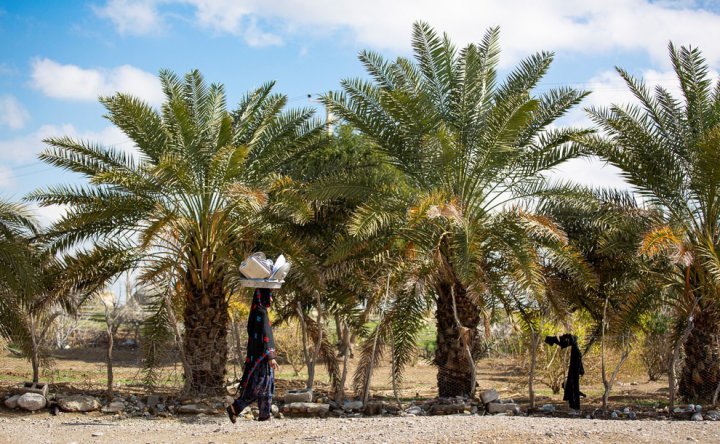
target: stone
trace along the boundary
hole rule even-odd
[[[365,406],[364,410],[364,414],[373,416],[382,414],[384,411],[385,403],[382,401],[369,401]]]
[[[207,406],[196,404],[185,404],[187,405],[182,405],[177,409],[177,413],[186,414],[197,414],[216,413],[212,409]]]
[[[150,407],[157,407],[158,404],[160,404],[160,397],[161,396],[152,394],[148,396],[147,401],[147,406]]]
[[[17,400],[22,396],[17,394],[5,400],[4,403],[7,408],[13,409],[17,408]]]
[[[490,403],[499,399],[499,395],[497,391],[494,389],[490,389],[484,391],[480,393],[480,397],[481,397],[483,403],[486,404]]]
[[[100,437],[104,436],[104,433],[102,432],[95,432],[90,436],[95,437]]]
[[[697,412],[699,413],[694,413],[691,418],[692,421],[703,421],[703,417],[701,413]]]
[[[65,397],[58,400],[58,404],[63,411],[68,412],[87,412],[99,410],[102,406],[100,402],[94,397],[86,395],[72,395],[74,396]]]
[[[125,410],[125,403],[121,401],[114,401],[101,408],[102,413],[119,413]]]
[[[486,405],[486,411],[491,414],[504,413],[511,411],[515,409],[519,409],[518,405],[514,403],[505,403],[491,402]]]
[[[637,414],[635,412],[631,411],[628,415],[628,418],[631,420],[636,420],[637,418]]]
[[[32,411],[40,410],[46,406],[47,402],[45,396],[35,393],[26,393],[17,398],[17,406],[25,410]]]
[[[346,400],[343,404],[343,409],[346,411],[359,411],[363,410],[363,402],[361,401],[352,401]]]
[[[547,413],[551,413],[555,412],[555,406],[552,404],[544,404],[542,407],[543,412]]]
[[[48,393],[48,384],[42,383],[28,382],[24,382],[22,387],[18,390],[20,394],[31,393],[35,393],[41,395],[47,399]]]
[[[714,410],[710,410],[705,413],[705,419],[708,420],[716,421],[720,420],[720,411]]]
[[[631,411],[629,407],[625,407],[623,410],[623,414],[627,414],[626,415],[630,413]]]
[[[419,415],[423,412],[422,408],[418,406],[414,406],[409,408],[404,412],[407,413],[409,415],[415,415],[413,416]]]
[[[273,417],[278,418],[278,417],[280,413],[278,406],[274,404],[272,404],[271,407],[271,415],[272,413]]]
[[[617,411],[613,411],[611,414],[611,418],[613,419],[617,419],[618,418],[618,414]]]
[[[290,390],[285,394],[284,401],[286,404],[302,402],[312,402],[313,394],[312,390],[305,389],[303,390]]]
[[[283,408],[283,413],[288,414],[296,414],[298,413],[324,417],[329,413],[330,405],[328,404],[320,404],[308,402],[297,402],[295,403],[285,404]]]
[[[697,412],[701,412],[702,410],[702,405],[695,405],[694,408],[695,406],[695,411]]]

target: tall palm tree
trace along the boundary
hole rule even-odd
[[[381,237],[386,248],[397,248],[408,253],[405,259],[417,262],[420,274],[401,267],[408,276],[419,276],[426,285],[398,289],[397,303],[409,303],[419,288],[430,290],[436,296],[437,346],[434,360],[438,368],[438,388],[441,396],[469,395],[475,391],[471,384],[473,367],[463,344],[474,343],[484,297],[491,292],[501,292],[511,282],[538,292],[544,291],[538,248],[544,245],[552,256],[568,258],[574,254],[564,246],[565,237],[550,220],[529,213],[520,205],[546,188],[542,172],[583,153],[571,140],[587,131],[551,128],[552,123],[584,98],[584,92],[569,88],[556,88],[536,96],[532,92],[549,67],[553,54],[541,52],[522,61],[500,84],[497,80],[499,49],[497,28],[490,29],[479,44],[470,44],[458,51],[446,36],[440,36],[426,23],[414,24],[412,42],[415,61],[402,57],[390,62],[374,52],[364,51],[359,58],[373,80],[352,79],[342,81],[342,91],[330,93],[323,99],[332,112],[366,135],[402,176],[402,186],[378,189],[356,212],[349,229],[360,243]],[[387,314],[424,313],[423,304],[415,302],[412,309],[388,309]],[[413,342],[397,332],[392,336],[403,338],[405,346]],[[569,270],[578,264],[572,260],[565,260]]]
[[[641,245],[641,252],[653,256],[663,256],[673,258],[675,274],[665,275],[667,284],[676,289],[686,314],[694,318],[694,326],[684,346],[685,364],[680,383],[680,391],[688,400],[702,401],[710,399],[720,380],[720,361],[716,344],[720,329],[720,199],[720,81],[713,87],[706,62],[697,48],[676,47],[671,43],[669,47],[670,58],[679,83],[681,97],[676,97],[664,87],[658,85],[653,94],[642,80],[632,76],[621,68],[617,70],[639,103],[632,105],[613,105],[608,108],[592,108],[588,110],[590,116],[602,131],[599,135],[583,138],[583,144],[622,170],[622,175],[649,202],[663,211],[662,222],[647,234]]]
[[[39,156],[48,163],[81,175],[88,181],[87,185],[57,186],[34,192],[31,196],[43,205],[58,204],[69,206],[67,214],[49,229],[53,249],[66,255],[65,262],[86,273],[77,273],[78,281],[109,281],[127,270],[138,269],[147,282],[162,276],[172,276],[165,288],[179,298],[183,311],[186,390],[193,392],[209,393],[219,391],[223,386],[227,354],[226,328],[228,320],[228,297],[234,290],[230,278],[236,265],[262,236],[272,231],[263,215],[296,210],[292,201],[283,200],[281,171],[300,153],[311,148],[322,139],[322,126],[309,109],[282,111],[287,101],[285,96],[272,93],[273,82],[246,93],[235,110],[227,111],[224,88],[218,84],[207,85],[198,71],[192,71],[181,78],[166,70],[159,74],[166,100],[159,110],[129,95],[119,94],[99,99],[107,110],[107,118],[127,135],[136,147],[135,153],[64,137],[45,140],[51,146]]]

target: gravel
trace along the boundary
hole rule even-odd
[[[300,442],[342,443],[347,442],[472,442],[476,443],[581,442],[587,443],[606,442],[654,443],[661,442],[720,442],[720,422],[660,421],[605,421],[601,420],[460,415],[427,417],[375,417],[371,418],[289,419],[260,422],[240,420],[234,426],[223,416],[194,416],[171,419],[135,419],[114,420],[110,417],[67,414],[55,417],[36,414],[0,418],[0,443],[18,444],[31,435],[35,443],[173,443]]]

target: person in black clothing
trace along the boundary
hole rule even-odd
[[[580,410],[580,397],[586,397],[580,390],[579,383],[580,376],[584,375],[584,368],[582,362],[582,354],[577,344],[577,337],[570,334],[565,334],[559,337],[553,336],[546,336],[545,342],[550,345],[558,345],[562,348],[571,347],[570,363],[566,381],[564,385],[564,395],[563,400],[568,402],[571,409]]]
[[[272,290],[263,288],[255,290],[247,325],[248,337],[247,354],[239,390],[240,394],[233,404],[227,407],[227,412],[231,422],[235,423],[237,415],[251,403],[257,401],[259,410],[258,420],[263,421],[271,418],[271,407],[274,390],[274,372],[278,367],[276,361],[274,340],[268,313],[272,300]]]

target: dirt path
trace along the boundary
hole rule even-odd
[[[306,442],[463,442],[486,443],[583,442],[587,443],[606,442],[654,443],[661,442],[720,442],[720,422],[611,421],[576,419],[472,416],[468,415],[425,417],[395,417],[328,419],[284,419],[266,423],[241,420],[234,426],[222,417],[197,417],[168,420],[129,419],[116,421],[102,417],[63,415],[56,417],[39,414],[20,417],[0,417],[0,443],[16,444],[21,442],[48,443],[173,443]]]

